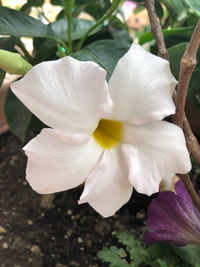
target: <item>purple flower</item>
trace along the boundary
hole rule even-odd
[[[176,193],[171,191],[167,191],[161,192],[157,198],[153,200],[149,207],[148,211],[147,226],[151,232],[145,233],[144,240],[147,245],[150,245],[156,242],[166,242],[174,244],[178,246],[182,246],[190,244],[200,245],[200,214],[192,202],[186,190],[182,181],[178,181],[175,185],[175,189]]]

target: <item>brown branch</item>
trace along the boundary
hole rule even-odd
[[[183,118],[187,93],[190,80],[192,73],[195,67],[197,62],[196,57],[197,50],[200,44],[200,20],[199,20],[192,35],[191,39],[188,45],[187,46],[183,56],[181,60],[179,76],[179,80],[176,98],[176,113],[174,116],[174,120],[175,124],[181,127],[182,127],[183,122]]]
[[[169,60],[169,56],[166,49],[164,38],[163,36],[161,27],[159,23],[158,17],[157,17],[154,5],[154,0],[145,0],[145,4],[148,12],[152,32],[155,38],[158,48],[158,55],[163,58]],[[185,135],[187,144],[189,149],[198,162],[199,162],[200,151],[198,142],[196,138],[193,134],[187,119],[184,112],[184,105],[183,110],[182,117],[184,129],[183,128]],[[194,189],[190,179],[188,175],[186,174],[184,175],[180,175],[181,178],[194,204],[200,213],[200,201]],[[199,23],[198,23],[191,40],[190,43],[189,48],[187,48],[187,52],[186,56],[188,56],[193,62],[194,58],[193,55],[197,54],[195,53],[194,53],[193,49],[197,50],[198,46],[199,46],[198,41],[198,39],[196,42],[196,38],[200,38],[199,25]],[[187,89],[189,82],[188,83],[186,88],[186,92],[187,94]],[[192,74],[193,69],[190,73]]]
[[[166,48],[163,36],[162,30],[160,24],[159,19],[157,16],[154,4],[154,0],[145,0],[145,5],[147,9],[149,18],[150,21],[152,34],[154,35],[158,48],[158,56],[159,56],[167,60],[169,60],[169,56],[167,51]]]
[[[188,149],[193,155],[197,162],[200,164],[200,146],[197,140],[192,131],[188,121],[184,112],[183,121],[183,129],[186,139]]]
[[[200,146],[197,140],[197,139],[193,133],[187,118],[185,112],[183,114],[183,124],[182,126],[184,133],[186,139],[187,147],[190,153],[192,153],[192,154],[198,163],[200,164]],[[175,90],[174,95],[174,102],[176,103],[177,99],[176,101],[177,94]]]

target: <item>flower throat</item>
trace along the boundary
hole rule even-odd
[[[101,119],[99,122],[98,126],[93,133],[93,136],[96,142],[105,150],[105,149],[109,149],[113,147],[118,144],[121,140],[122,132],[122,123],[120,122],[109,120]]]

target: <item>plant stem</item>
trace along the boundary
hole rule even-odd
[[[71,26],[72,14],[72,10],[74,6],[74,0],[62,0],[65,10],[65,13],[67,18],[68,28],[67,27],[68,38],[69,52],[72,53],[73,51],[72,43],[71,32]]]
[[[183,56],[181,60],[179,76],[179,80],[176,98],[176,113],[174,116],[174,121],[178,126],[182,127],[183,122],[183,118],[187,93],[190,80],[192,73],[195,67],[197,62],[196,57],[197,50],[200,44],[200,20],[199,20],[192,35],[191,39],[188,45],[187,46]]]
[[[157,16],[154,3],[154,0],[145,0],[145,4],[147,9],[150,22],[152,34],[154,35],[158,48],[158,56],[159,56],[167,60],[169,60],[169,56],[167,51],[161,27],[159,22],[159,18]]]
[[[166,47],[165,43],[160,24],[158,23],[158,19],[154,5],[154,0],[145,0],[145,3],[148,13],[151,26],[152,32],[155,38],[158,48],[158,55],[163,58],[169,60],[169,56]],[[183,119],[183,130],[185,134],[187,144],[193,155],[198,162],[199,162],[200,158],[200,150],[198,142],[193,133],[191,129],[188,121],[185,115],[184,110],[185,106],[183,106],[182,121]],[[188,175],[187,174],[183,175],[179,175],[182,180],[194,204],[200,213],[200,201],[194,189],[190,179]],[[192,49],[197,50],[198,46],[199,46],[198,42],[197,42],[200,37],[199,23],[198,21],[197,28],[194,33],[196,35],[191,39],[190,43],[192,42],[189,47],[186,56],[188,56],[193,59],[196,54],[196,52]],[[176,92],[174,93],[176,100]],[[188,87],[189,82],[188,80],[187,87]],[[180,86],[179,90],[182,90]],[[191,75],[192,73],[193,69],[192,71],[191,69]],[[189,79],[191,78],[188,75]],[[186,91],[187,93],[187,89],[186,87]],[[177,103],[177,101],[174,102]]]
[[[110,10],[107,11],[105,15],[96,22],[96,24],[95,24],[90,28],[88,30],[84,35],[80,41],[77,47],[76,51],[79,51],[80,50],[88,35],[96,28],[100,25],[108,18],[112,15],[112,14],[118,7],[121,1],[122,0],[113,0],[112,3]]]
[[[71,52],[69,48],[65,43],[64,41],[60,39],[58,40],[56,39],[58,43],[62,46],[63,46],[66,51],[66,54],[70,54]]]
[[[70,52],[73,52],[72,44],[71,31],[71,18],[67,17],[68,25],[68,41]]]
[[[197,162],[200,164],[200,146],[196,138],[193,133],[186,117],[185,113],[184,112],[183,119],[183,129],[186,139],[188,149],[193,155]]]

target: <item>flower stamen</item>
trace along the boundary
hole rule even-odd
[[[105,150],[105,149],[109,149],[116,145],[121,141],[122,133],[122,124],[121,122],[109,120],[101,119],[99,122],[98,126],[93,133],[93,136],[96,142]]]

